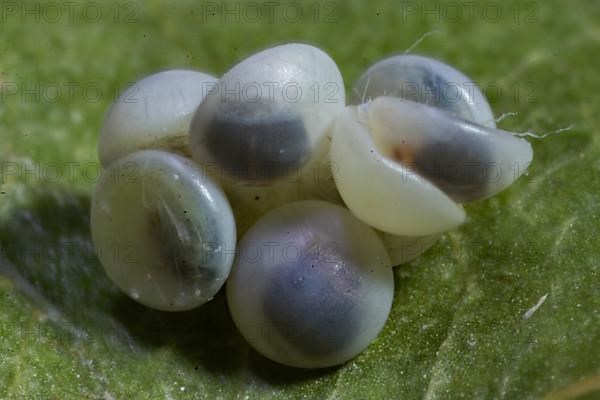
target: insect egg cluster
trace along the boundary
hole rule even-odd
[[[394,287],[393,267],[408,261],[435,243],[440,234],[465,222],[464,203],[493,196],[514,182],[533,158],[531,145],[510,133],[497,129],[489,103],[469,78],[446,64],[424,57],[409,55],[391,57],[373,65],[358,80],[347,105],[342,76],[335,62],[319,48],[303,44],[286,44],[258,52],[234,66],[219,79],[198,71],[168,70],[144,78],[123,93],[107,112],[100,134],[99,154],[104,170],[93,196],[91,216],[92,236],[99,250],[129,245],[135,249],[133,257],[115,257],[115,252],[99,251],[100,262],[113,282],[134,300],[158,310],[177,311],[193,309],[212,299],[225,283],[229,309],[236,327],[255,349],[272,360],[295,367],[316,368],[338,365],[356,356],[372,342],[383,327],[391,309]]]

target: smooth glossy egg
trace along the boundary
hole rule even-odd
[[[533,154],[529,143],[507,132],[475,124],[452,116],[448,113],[426,105],[392,97],[379,97],[358,107],[348,107],[345,114],[336,120],[331,155],[338,168],[336,183],[341,195],[349,209],[361,220],[382,231],[399,235],[416,236],[437,234],[460,225],[465,220],[465,213],[459,202],[475,200],[490,196],[504,189],[516,180],[530,162]]]
[[[358,105],[381,96],[397,97],[410,101],[429,105],[443,110],[457,117],[490,127],[495,127],[495,119],[488,102],[476,83],[470,78],[446,63],[427,57],[415,55],[397,55],[377,62],[362,75],[354,86],[352,97],[352,104]]]
[[[512,184],[531,161],[533,155],[531,145],[526,141],[508,132],[456,118],[436,108],[396,98],[381,97],[362,107],[370,134],[379,153],[387,159],[403,164],[423,178],[432,183],[455,201],[462,203],[481,199],[494,195]]]
[[[148,149],[161,149],[186,154],[190,153],[188,146],[188,131],[191,120],[209,87],[216,82],[216,78],[201,72],[186,70],[168,70],[147,76],[128,87],[111,106],[106,115],[101,129],[98,148],[100,160],[103,167],[107,167],[113,161],[137,150]]]
[[[381,240],[373,230],[359,221],[345,208],[321,201],[304,201],[291,203],[268,213],[246,232],[239,244],[237,257],[227,284],[227,298],[234,322],[247,341],[259,352],[272,360],[291,366],[307,368],[318,368],[340,364],[356,356],[373,341],[385,323],[392,304],[394,281],[389,259]]]
[[[222,190],[203,175],[193,161],[168,152],[153,150],[141,150],[119,159],[106,169],[95,190],[92,202],[91,219],[92,237],[97,247],[100,260],[107,274],[125,293],[138,302],[157,309],[171,311],[185,310],[200,306],[211,299],[223,285],[229,273],[234,258],[236,239],[236,229],[231,208]]]
[[[305,44],[288,44],[267,49],[249,57],[226,72],[208,95],[204,104],[198,110],[191,124],[191,148],[194,159],[217,176],[225,183],[231,182],[262,186],[269,185],[299,171],[304,171],[324,150],[326,130],[336,115],[345,105],[345,91],[340,71],[334,61],[320,49]]]
[[[386,238],[385,243],[420,242],[419,236],[433,236],[460,225],[465,219],[465,213],[460,204],[489,197],[503,190],[519,178],[531,161],[533,153],[528,142],[509,133],[495,128],[495,121],[489,104],[473,80],[447,64],[426,57],[411,55],[400,55],[383,60],[370,67],[355,84],[352,101],[356,106],[348,107],[337,119],[334,127],[331,157],[338,170],[336,182],[342,198],[351,211],[360,219],[387,234],[404,236],[400,238]],[[398,254],[394,261],[405,261],[405,256]]]

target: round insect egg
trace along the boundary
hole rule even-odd
[[[492,111],[485,97],[475,83],[461,72],[449,65],[431,58],[415,55],[397,55],[377,62],[362,74],[353,89],[351,103],[357,105],[381,96],[397,97],[410,101],[426,104],[441,109],[458,117],[473,121],[489,127],[496,127]],[[390,256],[392,265],[398,265],[411,261],[435,244],[440,235],[413,236],[397,235],[384,232],[379,232]]]
[[[345,208],[321,201],[302,201],[292,203],[271,211],[262,218],[244,235],[239,244],[237,257],[227,284],[227,298],[233,319],[240,332],[255,349],[266,357],[286,365],[305,368],[317,368],[338,365],[356,356],[372,342],[383,327],[391,308],[394,284],[389,258],[381,241],[373,230],[359,221]]]
[[[167,70],[146,77],[129,86],[111,106],[106,115],[101,129],[98,148],[100,160],[103,167],[107,167],[113,161],[137,150],[152,148],[178,152],[189,156],[188,139],[189,126],[194,113],[202,101],[208,86],[217,82],[216,78],[201,72],[186,70]]]
[[[462,203],[482,199],[498,193],[513,183],[531,161],[533,154],[531,146],[528,142],[508,132],[456,118],[445,112],[433,107],[396,98],[380,97],[365,106],[365,116],[370,134],[381,155],[405,165],[421,177],[431,182],[456,202]]]
[[[291,174],[306,170],[314,159],[319,157],[324,150],[326,131],[334,117],[345,105],[345,95],[343,81],[337,65],[326,53],[312,46],[301,44],[287,44],[268,49],[253,55],[230,69],[208,93],[206,103],[199,107],[193,119],[190,131],[191,148],[194,159],[202,163],[217,165],[216,172],[224,182],[240,182],[247,185],[269,185]]]
[[[376,64],[362,76],[355,89],[355,103],[365,99],[365,103],[348,108],[337,118],[334,129],[331,156],[338,169],[336,183],[342,197],[352,212],[363,221],[384,232],[404,236],[421,236],[434,235],[460,225],[466,217],[460,203],[477,200],[494,195],[507,187],[517,179],[531,161],[533,153],[529,142],[496,128],[490,108],[482,94],[466,76],[443,63],[417,56],[397,56]],[[445,94],[444,87],[451,87],[453,82],[460,95],[452,102]]]
[[[223,285],[229,273],[234,258],[231,252],[235,249],[236,231],[232,211],[225,196],[219,187],[205,178],[191,160],[171,153],[155,150],[141,150],[118,159],[105,170],[95,190],[92,202],[91,215],[92,237],[99,251],[99,258],[108,276],[126,293],[135,300],[152,308],[169,311],[179,311],[198,307],[211,299]]]
[[[491,109],[487,100],[475,82],[461,72],[446,63],[427,57],[415,55],[397,55],[380,61],[376,63],[363,73],[354,86],[351,103],[357,105],[378,97],[385,96],[396,97],[415,102],[429,105],[443,110],[457,117],[489,127],[495,127],[495,120]]]

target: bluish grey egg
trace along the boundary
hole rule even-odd
[[[484,139],[479,135],[465,135],[461,120],[495,129],[495,120],[489,104],[475,82],[456,69],[442,62],[426,57],[415,55],[398,55],[378,62],[371,67],[361,76],[354,89],[353,96],[353,103],[358,104],[380,97],[394,97],[408,102],[425,104],[444,111],[457,119],[446,119],[448,126],[439,128],[445,133],[424,145],[419,147],[419,151],[407,144],[396,146],[394,158],[433,183],[458,202],[468,202],[493,195],[494,185],[490,183],[487,170],[495,161],[494,146],[490,147],[489,138]],[[427,118],[436,113],[432,111],[422,117]]]
[[[240,332],[255,349],[270,359],[287,365],[305,368],[318,368],[340,364],[356,356],[372,342],[384,325],[390,310],[393,297],[393,275],[388,256],[382,242],[373,230],[359,221],[345,208],[321,201],[301,201],[288,204],[269,212],[247,231],[239,243],[237,257],[227,284],[227,297],[233,319]]]
[[[267,121],[261,117],[257,118],[250,112],[223,112],[217,114],[210,124],[207,131],[206,142],[209,151],[220,163],[225,172],[237,179],[248,182],[268,182],[281,179],[286,173],[286,169],[292,166],[304,165],[311,156],[311,149],[309,135],[300,114],[296,116],[290,115],[275,116]]]
[[[360,329],[361,316],[354,312],[355,304],[362,288],[360,272],[350,266],[332,267],[327,260],[320,260],[312,254],[306,254],[296,263],[285,263],[277,266],[272,277],[270,277],[263,299],[264,314],[274,326],[286,327],[287,337],[291,345],[303,353],[314,357],[332,355],[342,351],[355,340],[351,333]],[[272,301],[279,298],[283,301]]]
[[[288,44],[267,49],[253,55],[231,68],[207,94],[206,100],[198,109],[192,121],[190,132],[190,140],[192,155],[197,162],[205,166],[216,166],[218,176],[224,184],[269,185],[283,178],[287,169],[307,170],[326,144],[326,132],[337,113],[345,107],[345,92],[341,74],[335,63],[326,53],[315,47],[302,44]]]
[[[358,218],[386,234],[398,235],[402,238],[386,238],[386,244],[413,242],[418,243],[420,236],[435,236],[464,222],[465,214],[460,204],[489,197],[507,188],[526,170],[533,156],[530,143],[508,132],[497,129],[491,108],[474,81],[447,64],[425,57],[410,55],[401,55],[382,60],[371,67],[361,76],[354,88],[352,103],[356,106],[350,106],[335,119],[330,159],[337,165],[336,185],[345,203]],[[404,254],[395,251],[394,261],[405,261]]]
[[[505,189],[517,179],[531,161],[533,154],[530,143],[507,132],[466,121],[433,107],[395,97],[382,96],[356,107],[350,107],[335,121],[331,157],[337,166],[336,185],[347,207],[362,221],[384,232],[404,236],[423,236],[437,234],[460,225],[466,217],[460,203],[488,197]]]
[[[457,117],[490,127],[495,127],[495,119],[487,100],[479,88],[476,82],[448,64],[431,58],[415,55],[397,55],[377,62],[361,75],[354,87],[352,95],[352,104],[357,105],[382,96],[397,97],[409,101],[426,104],[443,110]]]

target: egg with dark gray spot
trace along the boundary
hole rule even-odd
[[[486,98],[473,80],[451,66],[437,60],[417,55],[397,55],[377,62],[364,72],[355,85],[353,90],[352,103],[359,104],[383,96],[397,97],[409,101],[426,104],[444,110],[454,116],[490,127],[495,127],[495,119]]]
[[[265,314],[269,321],[276,326],[284,327],[287,341],[301,352],[314,356],[332,354],[344,349],[353,339],[353,335],[360,323],[361,316],[356,314],[355,309],[357,298],[361,292],[361,278],[354,266],[341,263],[319,262],[309,256],[296,264],[287,264],[279,266],[270,281],[263,299]],[[271,301],[276,298],[282,301]]]
[[[306,368],[319,368],[340,364],[356,356],[372,342],[384,325],[391,307],[394,283],[389,258],[382,242],[372,229],[358,220],[345,208],[322,201],[301,201],[285,205],[268,213],[246,232],[239,244],[236,260],[227,284],[227,297],[233,320],[244,337],[258,352],[275,361],[291,366]]]
[[[227,174],[243,181],[259,184],[283,178],[290,168],[301,168],[311,156],[310,140],[301,116],[287,115],[275,115],[270,118],[257,117],[250,112],[218,112],[206,130],[206,142],[208,149],[214,158]]]
[[[310,170],[327,147],[326,134],[334,118],[345,105],[345,93],[343,80],[337,65],[328,55],[318,48],[303,44],[286,44],[261,51],[247,58],[227,71],[216,84],[206,88],[206,100],[198,107],[190,126],[190,145],[193,158],[217,176],[226,187],[241,183],[247,186],[268,186],[285,179],[287,175]]]
[[[414,151],[409,162],[404,164],[433,183],[455,200],[461,202],[466,202],[479,199],[488,196],[493,182],[490,178],[491,173],[488,169],[494,168],[496,159],[493,149],[489,145],[489,140],[485,137],[473,135],[467,140],[462,140],[460,128],[448,123],[445,130],[443,140],[430,142]],[[407,146],[400,144],[396,149],[394,159],[399,162],[403,162],[401,148]]]

